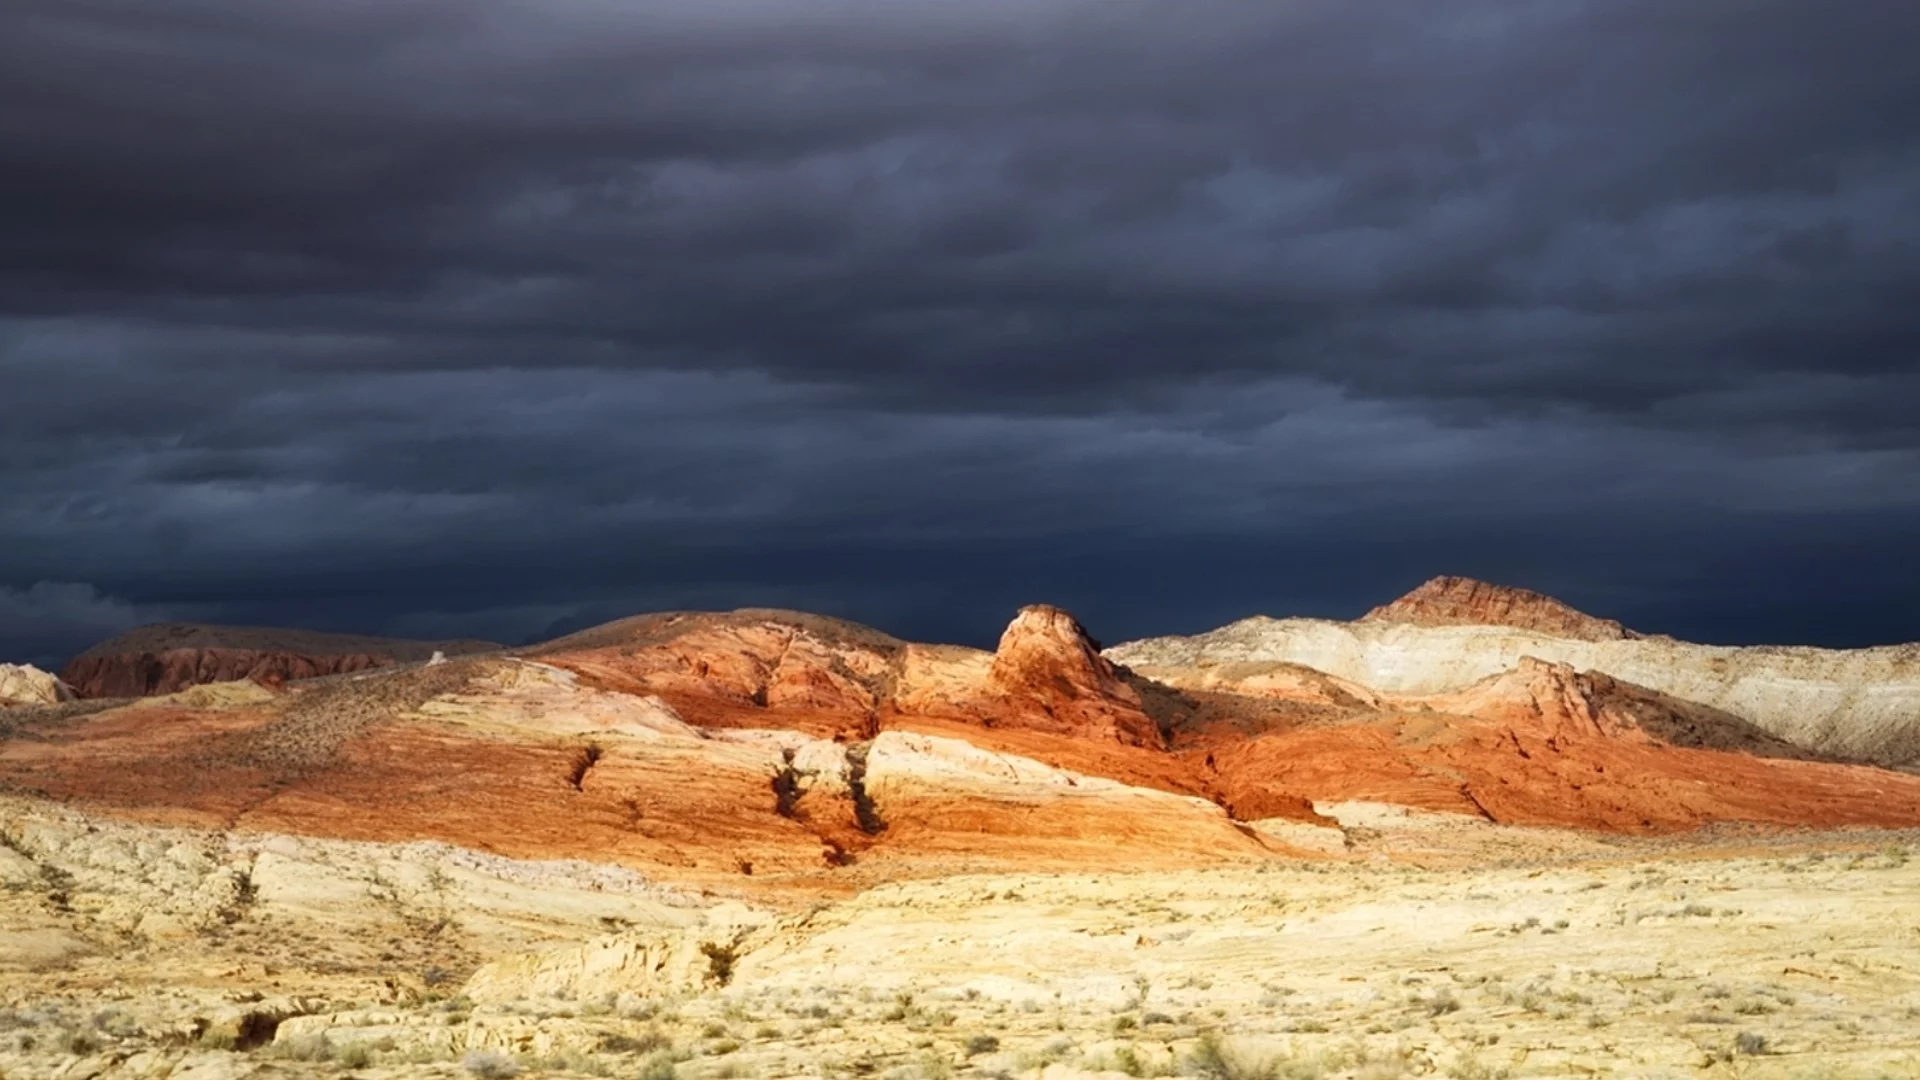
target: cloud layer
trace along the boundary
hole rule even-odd
[[[238,4],[229,0],[19,0],[0,19],[0,369],[11,392],[0,437],[0,581],[13,597],[80,582],[122,609],[372,630],[526,637],[647,607],[778,603],[849,614],[909,634],[981,641],[1018,601],[1070,603],[1107,638],[1198,626],[1258,610],[1352,614],[1433,572],[1468,572],[1543,588],[1646,627],[1723,640],[1868,641],[1920,632],[1920,102],[1920,9],[1890,0],[1816,11],[1801,3],[1249,4],[1241,0],[988,0],[978,3],[727,0]],[[69,646],[70,625],[10,601],[6,646],[35,656]]]

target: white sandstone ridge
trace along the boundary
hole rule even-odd
[[[34,666],[5,663],[0,663],[0,707],[50,705],[75,699],[72,690],[55,676]]]
[[[1420,626],[1378,621],[1353,622],[1256,616],[1195,636],[1145,639],[1116,645],[1105,656],[1151,678],[1157,671],[1193,671],[1226,664],[1295,664],[1385,693],[1422,695],[1454,692],[1514,669],[1529,657],[1591,671],[1740,716],[1769,733],[1818,752],[1890,765],[1920,765],[1920,643],[1849,650],[1774,646],[1708,646],[1660,638],[1577,640],[1503,626]]]

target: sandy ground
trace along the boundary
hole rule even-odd
[[[1611,841],[1343,807],[1351,847],[1333,861],[1143,874],[965,876],[887,884],[846,900],[768,910],[737,896],[676,889],[593,863],[515,862],[438,844],[379,845],[114,823],[27,799],[0,803],[0,1076],[40,1078],[568,1074],[661,1078],[1168,1075],[1247,1077],[1543,1076],[1920,1077],[1920,868],[1911,834],[1739,834],[1656,843]]]

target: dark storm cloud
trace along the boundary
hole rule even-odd
[[[1908,59],[1920,8],[1882,1],[1817,11],[1791,2],[1384,4],[991,0],[970,4],[734,0],[235,4],[226,0],[15,0],[0,17],[0,366],[6,381],[0,585],[87,615],[11,615],[39,656],[75,645],[103,619],[174,613],[513,637],[644,606],[785,601],[936,635],[981,637],[1006,603],[1052,595],[1142,632],[1265,609],[1351,613],[1434,570],[1502,576],[1717,637],[1919,635],[1920,576],[1898,552],[1920,533],[1920,81]],[[1769,577],[1830,575],[1823,607]],[[1752,587],[1802,601],[1755,617]]]

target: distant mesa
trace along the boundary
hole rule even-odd
[[[1506,626],[1561,638],[1594,641],[1638,639],[1644,637],[1616,621],[1590,616],[1554,598],[1527,589],[1496,585],[1465,577],[1439,575],[1393,602],[1373,609],[1359,621],[1409,624],[1422,626],[1477,625]]]
[[[288,629],[178,623],[143,626],[93,646],[70,661],[61,672],[61,679],[82,698],[139,697],[174,693],[194,685],[248,679],[273,687],[288,681],[373,669],[404,663],[428,661],[436,651],[452,655],[498,650],[500,645],[476,640],[433,642]]]

